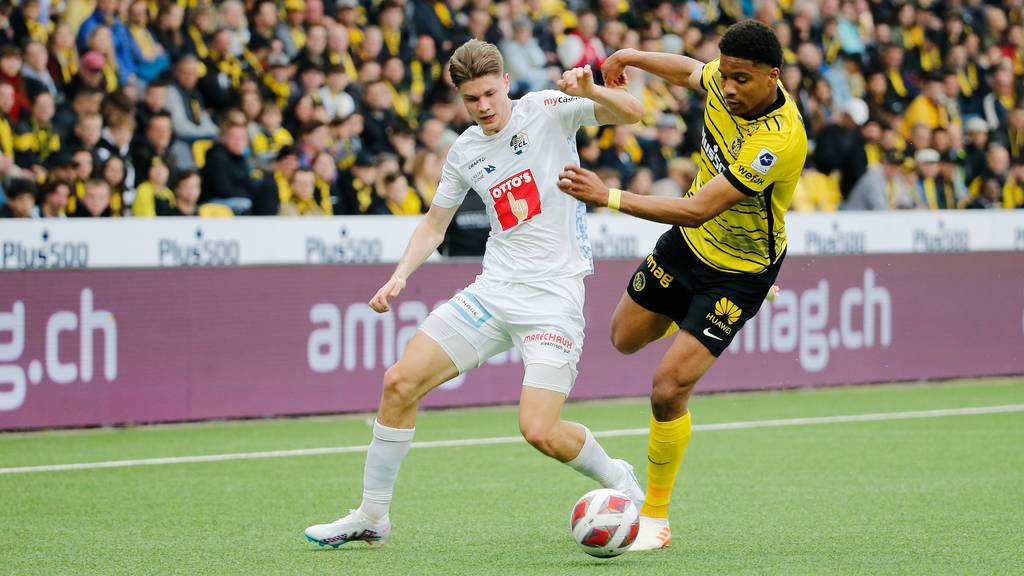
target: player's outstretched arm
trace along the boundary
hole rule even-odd
[[[567,95],[587,98],[595,102],[594,112],[598,125],[617,124],[633,124],[640,121],[643,114],[643,104],[624,89],[625,83],[621,87],[613,88],[595,85],[593,78],[593,73],[590,66],[586,66],[565,71],[562,78],[558,84],[559,89]]]
[[[594,172],[575,166],[568,165],[559,176],[558,187],[564,192],[586,203],[598,206],[609,206],[622,212],[644,219],[667,224],[689,227],[698,227],[747,197],[737,189],[722,175],[715,176],[690,198],[679,198],[643,196],[624,191],[611,191]]]
[[[389,300],[398,296],[405,287],[407,278],[424,263],[443,241],[445,233],[459,206],[449,207],[441,207],[433,203],[428,212],[416,228],[391,278],[380,288],[369,302],[370,308],[379,313],[390,311]]]
[[[625,78],[624,71],[626,67],[632,66],[656,75],[673,84],[704,92],[700,80],[703,63],[698,60],[684,56],[674,54],[638,51],[634,49],[624,49],[614,52],[602,65],[602,73],[605,79],[605,85],[611,87],[617,87],[625,84]]]

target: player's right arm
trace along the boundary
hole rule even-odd
[[[701,72],[704,64],[698,60],[681,55],[640,51],[633,49],[622,49],[614,53],[602,64],[602,73],[605,79],[605,85],[612,87],[618,86],[620,82],[624,82],[624,69],[629,66],[639,68],[657,76],[672,84],[689,88],[696,91],[705,92],[701,82]]]
[[[369,302],[370,308],[379,313],[390,311],[389,300],[399,295],[404,288],[408,277],[425,262],[444,240],[445,233],[459,206],[443,207],[435,203],[417,226],[392,276],[377,292]]]

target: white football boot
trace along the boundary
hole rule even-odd
[[[613,461],[625,470],[624,478],[619,485],[609,487],[625,493],[633,502],[639,512],[645,500],[645,492],[641,487],[634,472],[633,466],[626,461],[621,459],[617,459]]]
[[[304,532],[307,539],[318,544],[322,547],[326,545],[336,548],[345,543],[356,541],[366,542],[370,546],[382,546],[390,533],[390,522],[387,516],[377,522],[373,522],[359,510],[351,510],[348,515],[331,523],[315,525],[306,528]]]
[[[628,550],[631,551],[640,551],[655,550],[668,547],[671,543],[672,539],[668,518],[655,518],[641,515],[639,532],[635,540]]]

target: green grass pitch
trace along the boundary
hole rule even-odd
[[[413,449],[403,465],[392,512],[393,536],[382,550],[351,544],[338,549],[320,548],[303,539],[303,527],[337,518],[359,502],[364,454],[360,453],[0,475],[0,574],[247,574],[441,575],[866,574],[1024,574],[1024,412],[695,432],[672,502],[673,547],[601,561],[585,556],[572,542],[567,526],[568,511],[578,496],[596,486],[587,479],[533,451],[526,443]],[[367,415],[0,435],[0,468],[37,465],[367,444],[370,434]],[[1024,379],[989,380],[699,396],[692,403],[695,424],[1024,404]],[[423,412],[417,424],[417,441],[508,436],[517,434],[515,407]],[[570,404],[565,415],[599,431],[646,427],[648,416],[646,399]],[[631,460],[644,480],[645,436],[603,437],[608,453]]]

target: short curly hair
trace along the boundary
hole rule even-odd
[[[745,59],[775,67],[781,68],[783,64],[783,54],[781,45],[773,30],[764,24],[754,20],[744,20],[729,27],[720,40],[719,47],[721,55]]]

